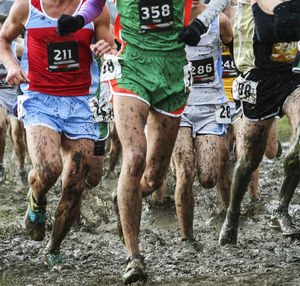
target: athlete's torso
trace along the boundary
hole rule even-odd
[[[221,50],[221,44],[219,24],[219,17],[217,17],[210,26],[206,34],[202,35],[200,41],[197,46],[186,46],[186,51],[187,59],[193,64],[193,89],[190,94],[189,103],[193,104],[193,102],[198,103],[201,101],[207,104],[215,104],[224,102],[225,94],[222,83],[222,73]]]
[[[115,22],[115,34],[118,41],[140,47],[141,49],[150,50],[158,50],[169,51],[184,48],[184,44],[177,42],[179,30],[185,25],[188,25],[190,16],[192,0],[139,0],[114,0],[119,13]]]
[[[90,48],[94,35],[94,27],[92,23],[87,25],[82,29],[65,37],[59,37],[56,31],[57,27],[57,20],[47,15],[43,8],[42,0],[30,0],[29,16],[26,25],[24,54],[22,60],[22,67],[27,73],[30,80],[30,84],[23,84],[22,87],[23,92],[30,90],[52,95],[65,96],[76,96],[94,94],[97,89],[99,78],[99,74],[98,69]],[[76,11],[77,11],[83,2],[81,1]]]
[[[297,52],[297,43],[265,43],[259,42],[255,33],[253,15],[250,0],[239,0],[235,21],[235,32],[234,51],[235,63],[239,71],[245,73],[255,68],[259,68],[280,71],[284,71],[291,70],[292,64],[293,61]],[[271,18],[274,16],[265,14],[262,16]],[[272,19],[270,19],[270,23],[272,23]]]

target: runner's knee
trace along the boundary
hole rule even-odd
[[[63,168],[62,163],[57,161],[52,163],[44,164],[40,163],[36,164],[35,169],[35,173],[34,171],[33,176],[30,176],[30,183],[31,181],[36,179],[34,175],[34,174],[37,175],[44,187],[51,186],[56,182],[61,173]]]
[[[208,189],[215,187],[218,181],[218,175],[214,172],[209,172],[206,174],[204,174],[199,171],[198,170],[198,175],[199,181],[202,187]]]
[[[137,151],[129,152],[124,151],[124,156],[123,154],[124,159],[124,166],[126,166],[125,164],[127,164],[128,174],[130,176],[136,176],[140,174],[144,171],[145,165],[145,159],[146,155],[145,152],[141,151]]]
[[[180,184],[183,185],[187,183],[193,183],[195,174],[194,167],[194,163],[192,162],[185,162],[181,164],[176,164],[176,184]]]

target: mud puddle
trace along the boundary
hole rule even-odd
[[[147,285],[300,285],[300,241],[287,238],[269,227],[269,220],[276,203],[282,175],[282,157],[274,160],[264,159],[260,169],[259,191],[260,199],[255,205],[251,205],[247,194],[243,203],[244,214],[241,219],[238,242],[236,246],[219,247],[218,236],[224,218],[219,215],[221,207],[217,199],[216,191],[200,188],[198,182],[194,183],[195,205],[195,215],[194,228],[197,242],[192,244],[181,241],[179,228],[172,198],[175,182],[171,174],[168,175],[167,185],[171,199],[164,205],[154,205],[144,201],[140,238],[141,249],[145,257],[149,276]],[[43,262],[43,251],[49,238],[54,210],[59,198],[59,183],[49,192],[47,214],[48,224],[47,238],[42,242],[30,241],[23,227],[23,219],[27,204],[26,198],[28,187],[22,185],[16,170],[16,158],[13,154],[10,140],[7,137],[7,144],[5,160],[6,168],[6,180],[0,187],[0,285],[121,285],[121,276],[125,258],[125,250],[116,233],[116,219],[109,196],[117,185],[117,174],[104,177],[100,186],[90,191],[83,205],[81,222],[74,226],[62,245],[62,253],[67,259],[66,269],[59,272],[49,272]],[[290,209],[291,214],[300,225],[300,188],[298,187]],[[285,152],[288,148],[289,143],[284,143],[283,148]],[[116,174],[121,168],[118,164]]]

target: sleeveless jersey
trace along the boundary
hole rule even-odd
[[[231,55],[228,47],[222,43],[222,71],[223,69],[222,78],[225,92],[227,97],[230,102],[234,101],[231,90],[232,90],[232,85],[234,80],[238,75],[238,73],[234,63],[234,61]]]
[[[21,66],[25,71],[31,81],[30,83],[21,85],[22,90],[25,94],[28,90],[59,96],[77,96],[95,94],[97,90],[99,79],[99,73],[97,65],[90,48],[94,35],[94,27],[92,23],[86,25],[80,30],[65,37],[59,37],[56,31],[57,27],[57,20],[48,16],[43,9],[42,0],[30,0],[29,5],[29,16],[25,25],[25,41],[24,52]],[[81,2],[74,14],[76,13],[83,2]]]
[[[190,94],[188,102],[190,104],[197,104],[201,103],[206,104],[220,104],[228,101],[225,94],[222,81],[222,72],[221,49],[221,44],[219,24],[219,17],[217,17],[209,27],[207,33],[202,35],[200,40],[197,46],[186,46],[186,51],[187,59],[193,64],[193,88]]]
[[[179,30],[184,26],[189,24],[192,0],[114,0],[119,14],[117,16],[115,23],[115,35],[117,40],[121,43],[125,43],[133,45],[145,50],[153,50],[170,51],[184,48],[184,43],[177,43]]]
[[[298,51],[296,42],[286,43],[265,43],[259,42],[255,32],[253,14],[250,0],[239,0],[237,10],[235,21],[234,35],[235,39],[234,44],[234,59],[237,69],[243,73],[246,73],[254,68],[258,68],[267,69],[275,71],[280,71],[291,70],[293,61]],[[273,18],[274,16],[266,14],[260,11],[262,17],[270,17],[270,24],[272,24]]]

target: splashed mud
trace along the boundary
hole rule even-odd
[[[224,217],[215,190],[200,189],[198,181],[194,183],[195,207],[194,229],[197,242],[193,243],[181,242],[174,204],[172,199],[175,183],[173,176],[169,173],[167,183],[170,199],[164,204],[155,204],[150,200],[144,201],[140,238],[141,249],[145,257],[149,276],[147,285],[300,285],[300,241],[296,239],[286,238],[268,226],[272,212],[275,207],[282,175],[283,155],[280,159],[270,160],[264,159],[260,169],[259,199],[255,204],[251,204],[247,194],[243,202],[243,213],[241,220],[237,246],[219,247],[218,237]],[[62,253],[67,260],[66,268],[59,273],[50,271],[44,265],[43,251],[49,238],[55,208],[60,196],[60,182],[48,193],[47,225],[47,236],[44,242],[36,242],[29,240],[25,230],[23,220],[27,205],[26,197],[28,188],[22,184],[16,169],[16,161],[8,137],[5,160],[6,168],[6,180],[0,187],[0,285],[122,285],[121,276],[125,258],[125,248],[118,238],[116,231],[116,220],[109,194],[117,187],[117,175],[113,174],[106,176],[98,187],[90,191],[83,204],[81,218],[73,227],[62,245]],[[300,225],[300,191],[299,186],[290,206],[290,213]],[[288,148],[289,143],[284,143],[283,148],[285,152]],[[115,172],[118,173],[120,166],[118,165]],[[106,158],[105,166],[107,170],[108,163]]]

